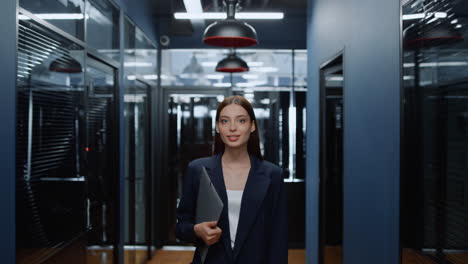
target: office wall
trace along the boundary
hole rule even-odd
[[[0,174],[1,178],[0,191],[0,211],[3,215],[0,218],[0,256],[2,263],[15,263],[15,160],[15,115],[16,95],[15,91],[16,83],[16,37],[17,33],[16,26],[16,1],[4,1],[0,10],[1,23],[0,24],[0,36],[2,36],[2,41],[0,41],[0,58],[2,58],[2,63],[0,67],[0,83],[2,84],[0,90],[0,146]]]
[[[343,177],[344,191],[344,212],[343,255],[345,264],[364,263],[399,263],[399,165],[400,99],[400,1],[381,0],[309,0],[308,5],[307,36],[309,83],[307,99],[307,149],[306,210],[307,235],[306,239],[307,253],[307,263],[317,263],[318,254],[319,142],[319,65],[344,48],[344,173]]]
[[[155,44],[158,40],[157,33],[157,22],[154,10],[154,6],[151,0],[114,0],[119,6],[136,24]]]

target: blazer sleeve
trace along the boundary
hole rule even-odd
[[[188,166],[187,170],[185,174],[183,185],[183,193],[176,212],[177,221],[176,228],[176,237],[184,241],[198,244],[199,240],[196,236],[194,230],[196,207],[197,196],[198,190],[198,177],[200,169],[195,167],[191,162]]]
[[[272,229],[269,251],[269,264],[288,264],[288,223],[287,196],[285,186],[283,179],[283,173],[282,169],[279,169],[279,173],[276,174],[274,180],[276,186],[276,190],[275,201],[273,206]]]

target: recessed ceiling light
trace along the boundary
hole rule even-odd
[[[237,13],[235,16],[236,19],[240,19],[265,20],[276,20],[284,18],[284,12],[245,12],[243,13]],[[200,13],[193,13],[177,12],[173,14],[175,19],[208,19],[206,20],[213,19],[211,20],[226,19],[228,14],[220,12]]]

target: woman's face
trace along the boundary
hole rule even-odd
[[[237,148],[246,146],[248,142],[251,132],[255,131],[255,124],[250,118],[248,113],[242,106],[235,104],[231,104],[226,106],[221,110],[218,122],[217,121],[216,128],[217,132],[220,133],[221,140],[224,142],[226,148]]]

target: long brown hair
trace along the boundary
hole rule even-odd
[[[258,159],[264,160],[260,150],[259,138],[258,125],[256,122],[254,111],[252,106],[244,97],[236,95],[237,96],[230,96],[224,99],[218,106],[216,114],[216,123],[218,123],[220,114],[223,108],[231,104],[236,104],[244,108],[250,116],[251,122],[255,122],[256,127],[255,131],[251,133],[249,138],[247,147],[248,153],[255,155]],[[225,147],[224,142],[222,141],[219,133],[216,132],[214,142],[215,140],[214,149],[213,153],[215,154],[224,153]]]

